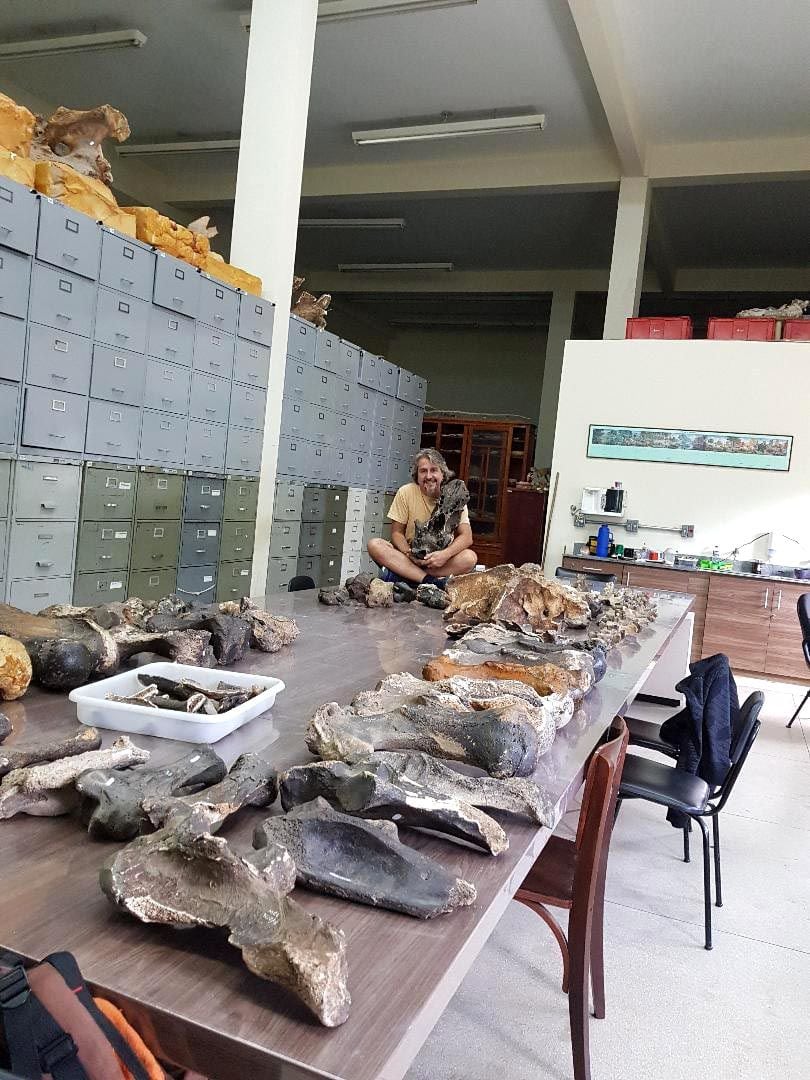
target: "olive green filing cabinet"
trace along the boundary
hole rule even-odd
[[[7,536],[8,554],[6,572],[8,603],[27,611],[35,612],[53,604],[70,604],[73,592],[74,563],[81,483],[81,465],[67,461],[22,459],[14,462]]]
[[[225,498],[225,477],[218,475],[194,473],[186,476],[180,536],[180,553],[178,562],[177,593],[188,601],[203,602],[213,602],[216,598],[216,588],[222,531],[222,522]]]
[[[245,476],[229,476],[225,482],[222,530],[216,597],[217,601],[238,600],[251,594],[252,564],[255,542],[256,520],[259,480]]]
[[[156,469],[144,469],[139,472],[135,504],[135,513],[129,584],[129,594],[145,600],[157,600],[176,591],[180,543],[181,522],[186,478],[181,472]]]
[[[75,568],[74,605],[83,606],[125,600],[129,594],[129,574],[138,473],[136,467],[107,463],[87,463],[84,468]]]
[[[276,482],[271,529],[271,543],[275,531],[285,525],[296,524],[303,531],[302,518],[306,485],[302,482],[287,478]],[[269,557],[266,584],[267,595],[287,592],[290,581],[298,575],[301,559],[297,553],[290,556]],[[309,574],[317,582],[320,576]],[[302,568],[301,573],[310,573]]]

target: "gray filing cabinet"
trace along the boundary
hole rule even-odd
[[[81,480],[81,466],[63,461],[39,461],[19,460],[14,464],[11,503],[11,514],[8,531],[7,595],[10,603],[25,610],[36,612],[54,603],[71,603],[74,560]]]

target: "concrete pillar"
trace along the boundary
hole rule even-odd
[[[253,0],[242,118],[230,261],[263,278],[263,295],[277,304],[271,352],[271,363],[251,591],[253,595],[265,595],[288,329],[288,317],[293,275],[318,4],[318,0]]]
[[[571,336],[576,291],[570,287],[553,291],[544,365],[535,459],[535,466],[546,469],[551,465],[555,435],[556,419],[564,349],[565,343]]]
[[[637,315],[642,283],[647,241],[650,206],[650,182],[648,177],[622,177],[620,185],[603,339],[621,339],[625,337],[626,319]]]

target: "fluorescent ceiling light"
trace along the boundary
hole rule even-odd
[[[320,0],[318,18],[319,22],[332,22],[381,15],[417,13],[426,10],[476,5],[479,0]],[[251,12],[242,12],[240,16],[240,23],[246,32],[250,32]]]
[[[239,151],[240,139],[223,139],[221,140],[184,141],[159,143],[126,143],[116,148],[117,154],[121,156],[145,156],[184,153],[201,153],[234,152]]]
[[[545,125],[545,114],[531,113],[459,121],[445,120],[434,123],[414,125],[404,125],[387,128],[357,131],[352,132],[352,139],[356,145],[373,145],[393,143],[432,140],[513,132],[542,131]]]
[[[423,262],[419,263],[372,263],[338,264],[338,271],[344,273],[379,273],[425,271],[454,271],[454,264],[450,262]]]
[[[406,14],[435,9],[475,5],[478,0],[320,0],[318,17],[320,22],[327,22],[366,17],[374,15],[399,14]]]
[[[147,41],[147,36],[135,28],[116,31],[95,33],[25,41],[0,42],[0,59],[11,60],[15,59],[44,57],[78,53],[95,52],[130,47],[142,47]]]
[[[404,230],[406,222],[401,218],[300,218],[299,223],[299,228],[340,229],[355,229],[370,230],[389,229]]]

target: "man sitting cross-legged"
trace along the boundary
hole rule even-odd
[[[368,552],[377,564],[389,572],[388,580],[399,578],[414,584],[426,583],[443,585],[449,575],[471,572],[476,564],[476,555],[472,548],[472,536],[468,511],[465,507],[451,543],[445,549],[429,553],[424,559],[418,560],[410,553],[416,524],[427,522],[438,501],[442,485],[453,477],[441,454],[436,449],[424,449],[414,458],[413,482],[403,485],[396,494],[387,515],[392,523],[392,541],[376,538],[369,541]]]

